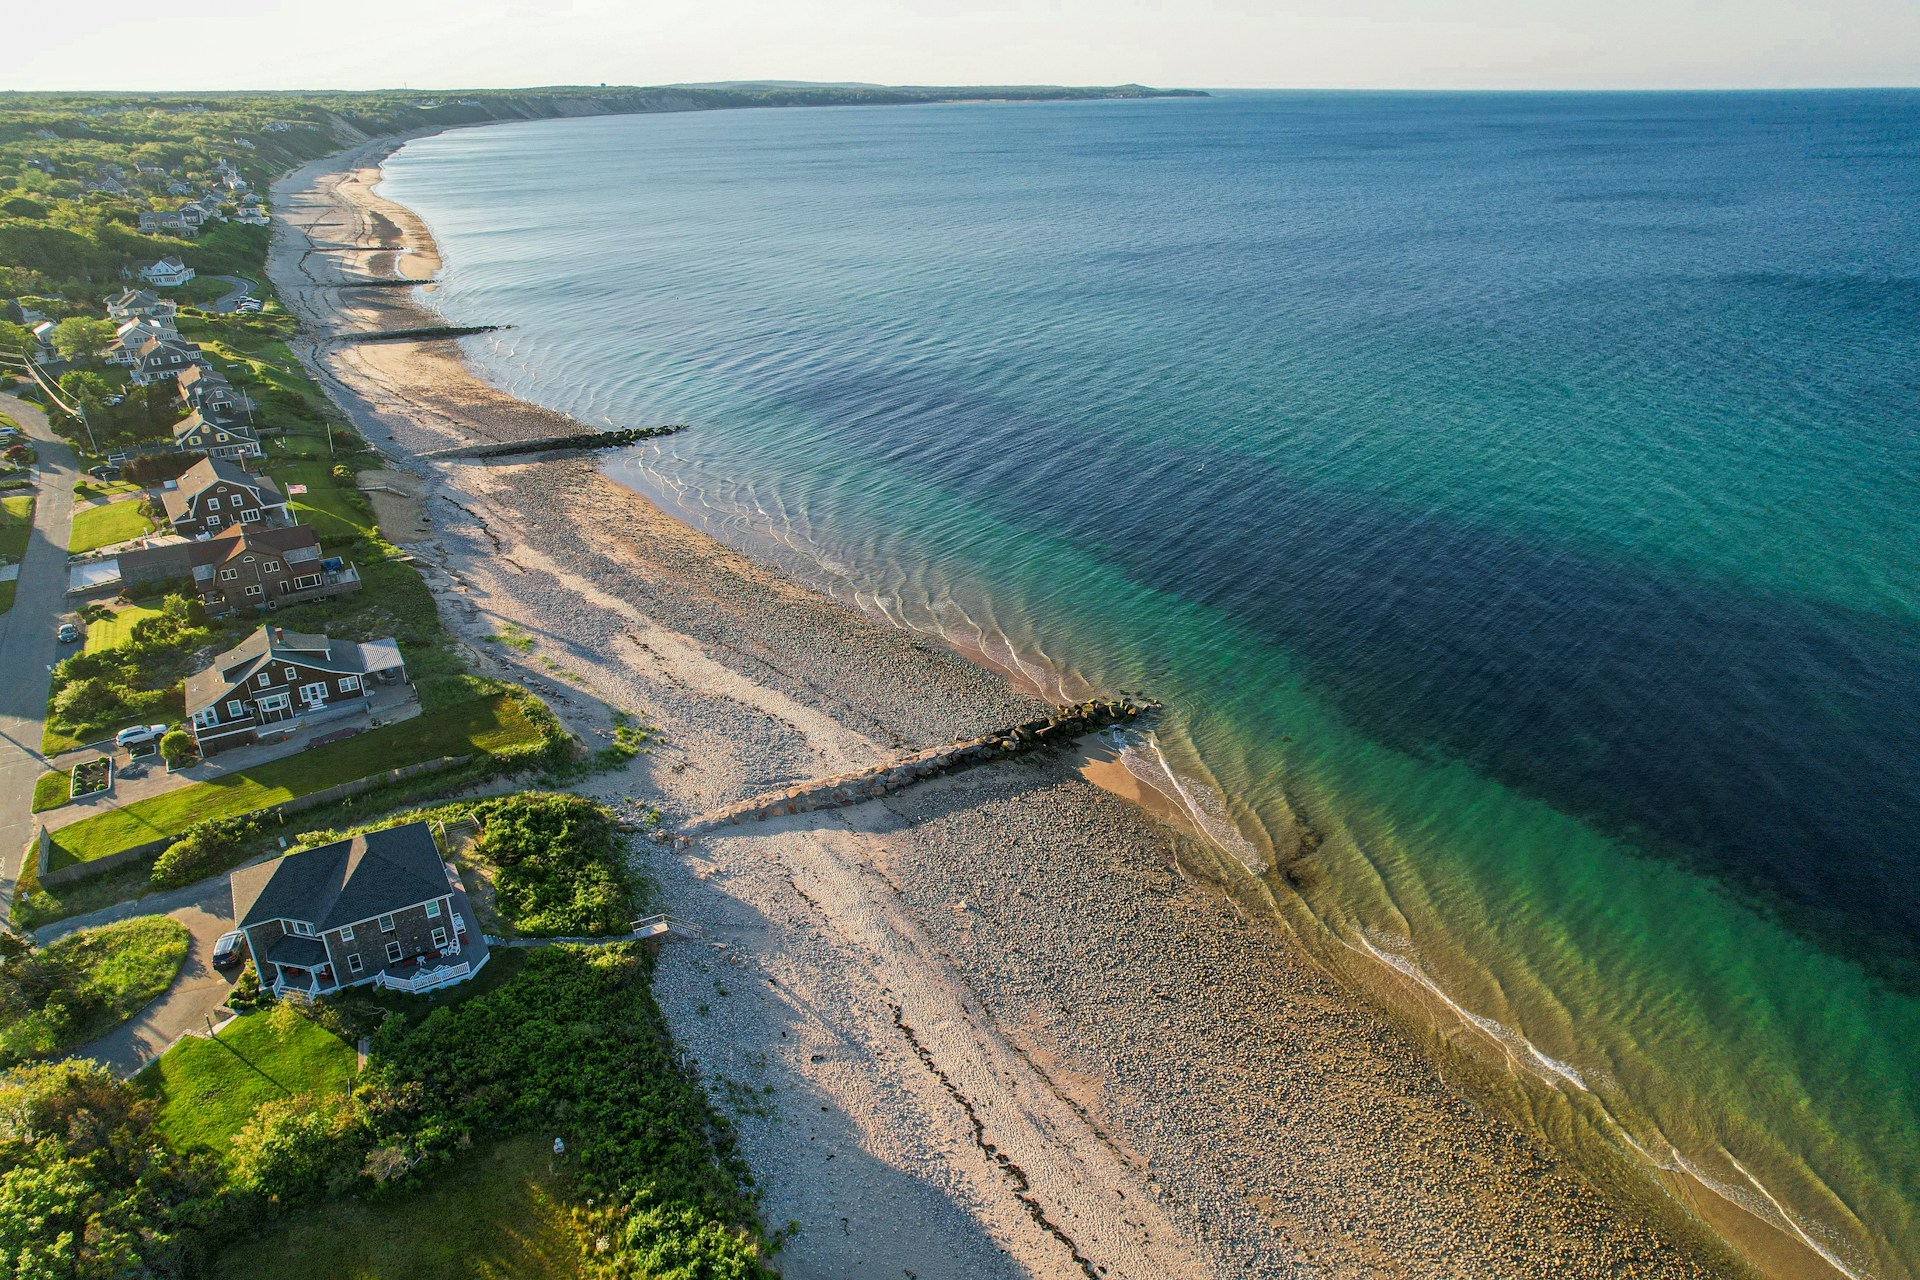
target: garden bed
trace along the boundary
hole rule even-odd
[[[112,790],[114,768],[112,758],[103,756],[77,764],[72,768],[69,795],[72,800]]]

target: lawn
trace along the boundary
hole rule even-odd
[[[74,486],[75,498],[85,499],[94,496],[112,496],[142,493],[142,486],[123,480],[105,481],[90,477],[77,481]]]
[[[301,1280],[313,1276],[333,1276],[348,1280],[559,1280],[579,1276],[582,1242],[569,1214],[568,1178],[549,1173],[548,1136],[529,1135],[475,1145],[420,1192],[369,1202],[344,1197],[297,1211],[273,1226],[256,1230],[217,1261],[214,1276],[239,1280]]]
[[[67,803],[70,798],[70,775],[65,772],[50,772],[44,774],[36,781],[31,812],[40,812],[58,807]]]
[[[277,1006],[228,1023],[215,1041],[192,1036],[181,1041],[138,1075],[137,1084],[159,1102],[158,1129],[176,1150],[201,1149],[224,1155],[230,1140],[265,1102],[294,1094],[339,1092],[350,1088],[358,1067],[354,1047],[288,1006]]]
[[[87,622],[84,651],[90,653],[119,647],[129,642],[133,626],[144,619],[164,616],[162,610],[139,605],[128,605],[107,616]]]
[[[32,531],[35,497],[30,494],[0,497],[0,560],[16,562],[22,559]]]
[[[163,836],[177,834],[195,822],[250,812],[341,783],[435,757],[494,751],[538,740],[540,732],[510,695],[497,694],[467,701],[394,725],[258,766],[248,770],[146,799],[63,828],[54,834],[53,867],[95,859]]]
[[[74,513],[69,548],[70,553],[77,554],[129,540],[153,530],[155,523],[143,510],[143,503],[136,499],[123,499],[106,505],[80,508]]]
[[[306,484],[307,493],[290,495],[289,503],[297,521],[311,525],[321,539],[343,539],[373,535],[375,524],[370,505],[357,489],[341,484],[333,478],[331,461],[322,458],[311,460],[293,460],[271,463],[266,470],[285,493],[290,484]]]
[[[143,916],[71,934],[54,942],[25,959],[10,960],[0,982],[7,998],[0,1001],[0,1009],[26,1011],[0,1024],[0,1063],[53,1054],[98,1039],[169,988],[186,957],[189,937],[187,927],[165,916]]]

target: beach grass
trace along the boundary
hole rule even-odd
[[[203,1150],[224,1155],[230,1141],[264,1102],[299,1094],[337,1093],[350,1088],[357,1070],[357,1054],[349,1043],[287,1006],[279,1006],[232,1021],[212,1039],[185,1038],[139,1074],[135,1082],[158,1103],[158,1129],[176,1150]]]
[[[548,1139],[536,1134],[477,1144],[421,1191],[370,1202],[342,1197],[297,1211],[271,1227],[250,1233],[219,1259],[212,1273],[221,1280],[298,1280],[317,1275],[351,1277],[355,1280],[563,1280],[581,1275],[582,1241],[570,1215],[571,1189],[566,1174],[549,1173]]]
[[[114,809],[54,832],[50,868],[97,859],[162,837],[176,835],[197,821],[236,816],[390,769],[440,757],[494,752],[539,740],[540,731],[510,694],[495,694],[462,702],[406,721]]]
[[[92,653],[119,647],[129,642],[135,625],[144,619],[164,616],[162,610],[140,605],[128,605],[108,615],[87,623],[84,652]]]
[[[0,497],[0,559],[16,562],[22,559],[32,531],[35,496],[29,494]]]
[[[155,523],[143,510],[143,505],[138,499],[124,499],[104,505],[82,508],[74,513],[69,541],[69,553],[79,554],[132,539],[153,530]]]
[[[0,1063],[53,1055],[94,1040],[126,1020],[169,988],[186,958],[189,936],[186,926],[166,916],[141,916],[70,934],[51,943],[27,960],[8,963],[30,966],[50,981],[53,992],[0,1024]]]

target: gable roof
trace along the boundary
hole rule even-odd
[[[170,522],[176,522],[189,517],[198,495],[220,481],[251,488],[262,505],[277,506],[285,503],[284,497],[269,477],[251,474],[227,459],[207,457],[196,463],[180,476],[173,487],[161,491],[161,501]]]
[[[445,867],[427,822],[417,821],[393,828],[367,833],[235,872],[231,879],[237,925],[244,928],[275,919],[307,920],[320,932],[382,916],[450,894]]]
[[[208,667],[189,676],[185,683],[185,709],[189,717],[230,697],[258,672],[282,661],[341,674],[366,676],[369,656],[383,660],[388,653],[398,657],[398,643],[391,638],[366,644],[332,639],[323,634],[296,633],[273,625],[262,625],[231,649],[215,657]],[[387,662],[377,671],[396,664]]]
[[[257,443],[252,427],[235,418],[219,413],[210,413],[197,409],[172,427],[172,436],[176,443],[181,443],[198,430],[205,428],[226,432],[241,439]]]
[[[318,539],[314,528],[304,525],[264,528],[257,525],[241,524],[228,528],[210,539],[189,543],[189,558],[195,566],[224,564],[246,554],[254,553],[284,558],[288,552],[311,546],[318,552]]]

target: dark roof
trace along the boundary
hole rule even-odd
[[[450,894],[449,880],[429,826],[421,820],[398,827],[367,833],[233,873],[232,884],[237,922],[243,928],[280,918],[308,921],[320,932],[405,909]]]
[[[317,937],[305,937],[289,934],[284,936],[267,948],[265,959],[276,964],[283,963],[312,969],[326,963],[328,958],[326,947]]]
[[[299,633],[263,624],[230,650],[218,655],[208,667],[189,675],[185,683],[185,706],[189,715],[226,698],[267,662],[284,659],[345,674],[366,675],[367,646],[344,640],[333,640],[323,634]],[[381,645],[392,646],[397,655],[397,645],[391,639],[373,642],[376,653]]]

